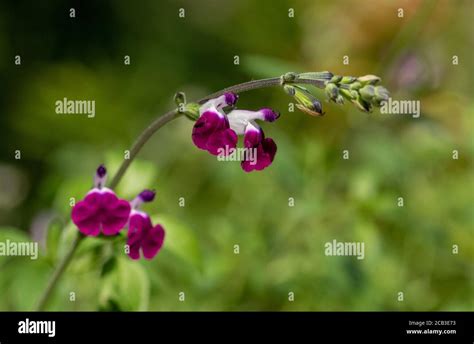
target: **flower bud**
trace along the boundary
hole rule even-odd
[[[322,106],[320,101],[313,96],[307,89],[301,86],[297,85],[285,85],[284,89],[286,93],[294,97],[296,101],[296,107],[300,110],[312,116],[319,116],[324,114],[322,110]]]
[[[339,93],[339,89],[335,84],[331,83],[327,83],[325,88],[325,92],[329,99],[336,102],[336,101],[338,98]]]
[[[99,189],[103,188],[105,185],[105,184],[107,177],[107,171],[104,165],[102,163],[97,169],[94,178],[94,186]]]
[[[330,80],[329,82],[331,83],[335,83],[336,84],[340,82],[343,78],[343,77],[338,75],[334,75]]]
[[[357,90],[361,88],[363,86],[361,82],[357,81],[356,81],[352,83],[351,83],[349,87],[350,87],[351,90]]]
[[[340,84],[350,84],[356,81],[357,79],[357,78],[350,76],[345,76],[340,80]]]
[[[354,100],[352,100],[353,104],[355,104],[361,111],[366,112],[370,112],[372,109],[372,105],[364,100],[364,98],[363,100],[359,94],[358,97]]]
[[[374,99],[375,103],[377,106],[381,106],[383,102],[388,101],[390,95],[387,89],[382,86],[376,86],[374,89]]]
[[[284,85],[283,88],[286,93],[291,96],[295,96],[296,92],[295,87],[291,85]]]
[[[138,196],[142,202],[150,202],[154,200],[156,193],[154,190],[150,190],[146,189],[147,190],[143,190]]]
[[[362,99],[370,103],[372,102],[375,96],[375,87],[371,85],[365,85],[365,86],[360,89],[359,88],[359,93]]]
[[[374,85],[381,81],[381,78],[375,75],[366,75],[364,76],[358,77],[357,79],[361,84],[366,85]]]
[[[338,92],[348,100],[352,100],[356,99],[358,94],[357,91],[347,89],[343,88],[340,88]]]
[[[322,105],[320,101],[316,99],[314,99],[312,104],[310,105],[312,106],[304,106],[300,104],[296,104],[296,107],[301,111],[307,114],[315,117],[324,115],[324,113],[322,109]]]

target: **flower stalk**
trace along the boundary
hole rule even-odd
[[[285,89],[288,94],[295,96],[298,90],[298,108],[304,112],[314,115],[322,114],[320,102],[305,89],[297,85],[311,85],[325,90],[329,99],[341,104],[344,98],[351,101],[360,109],[367,112],[371,110],[372,105],[379,106],[388,98],[388,91],[380,86],[373,86],[381,80],[377,76],[369,75],[360,78],[336,76],[329,72],[312,72],[299,74],[290,72],[278,77],[250,81],[231,86],[211,94],[193,103],[186,104],[186,99],[184,93],[177,93],[175,98],[178,108],[174,109],[155,119],[137,138],[131,147],[129,159],[124,159],[108,186],[111,191],[118,185],[129,167],[142,148],[157,131],[170,122],[184,115],[193,120],[199,119],[199,106],[214,98],[221,96],[227,93],[233,93],[237,94],[257,89],[289,85],[297,86],[296,89]],[[78,232],[66,254],[60,260],[38,302],[36,310],[41,311],[45,310],[52,294],[61,277],[67,269],[78,247],[85,236]]]

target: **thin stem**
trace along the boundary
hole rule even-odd
[[[154,120],[139,136],[134,143],[130,151],[129,159],[125,159],[120,166],[109,185],[109,188],[114,189],[118,184],[133,160],[144,145],[153,135],[156,131],[166,124],[174,119],[178,118],[181,114],[175,109]],[[219,96],[227,92],[241,93],[244,92],[257,89],[277,86],[281,86],[281,77],[277,77],[265,79],[254,80],[231,86],[211,94],[197,101],[199,103],[203,103],[208,100]],[[306,79],[298,79],[294,81],[300,84],[311,84],[322,89],[324,86],[324,80]]]
[[[281,86],[281,77],[277,77],[273,78],[270,78],[250,81],[228,87],[224,89],[211,94],[199,100],[198,103],[202,103],[208,100],[219,96],[227,92],[241,93],[247,91],[263,88],[277,86]],[[305,84],[310,84],[320,88],[324,88],[324,84],[325,80],[311,79],[302,79],[298,78],[292,83]],[[291,83],[290,81],[285,83]]]
[[[131,147],[129,159],[125,159],[120,166],[109,185],[109,188],[114,189],[118,184],[128,168],[131,163],[144,145],[151,137],[156,131],[169,122],[176,118],[180,115],[176,110],[172,110],[154,120],[139,136]]]
[[[153,136],[155,132],[168,123],[177,118],[181,115],[176,108],[157,118],[141,133],[131,147],[129,159],[124,159],[109,185],[109,189],[114,189],[118,184],[126,172],[130,165],[147,141]],[[51,295],[60,278],[65,271],[84,236],[78,234],[69,250],[60,261],[38,303],[37,308],[38,312],[44,310]],[[202,103],[209,99],[214,98],[228,92],[239,93],[256,89],[277,86],[281,85],[281,77],[276,77],[266,79],[254,80],[231,86],[211,94],[199,100],[198,103]],[[324,88],[324,80],[306,79],[301,79],[297,78],[294,82],[300,84],[311,84],[320,88]]]
[[[78,232],[70,248],[60,262],[50,279],[47,286],[38,302],[36,309],[39,311],[43,311],[44,310],[51,295],[57,283],[61,276],[64,272],[69,264],[73,256],[84,236],[79,233]]]
[[[268,87],[277,86],[281,84],[281,77],[276,77],[274,78],[270,78],[257,80],[253,80],[239,84],[231,86],[211,94],[199,100],[198,103],[202,103],[209,99],[217,97],[227,92],[239,93],[251,90]]]

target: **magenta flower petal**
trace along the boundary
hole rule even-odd
[[[205,111],[202,115],[196,122],[193,128],[192,137],[194,143],[199,149],[207,150],[207,142],[212,134],[217,131],[223,130],[229,128],[226,125],[226,120],[224,116],[214,111]]]
[[[160,225],[153,227],[150,217],[145,213],[138,211],[133,211],[130,217],[128,236],[127,243],[129,246],[130,250],[128,255],[135,260],[140,258],[140,249],[142,250],[143,256],[147,259],[152,259],[158,252],[161,248],[164,240],[165,232],[162,226]]]
[[[164,228],[159,224],[154,227],[150,228],[146,234],[144,239],[142,245],[143,256],[147,259],[152,259],[158,252],[161,248],[163,244],[165,233]]]
[[[255,169],[258,170],[262,170],[267,167],[271,165],[274,159],[277,149],[277,147],[273,139],[269,138],[265,138],[262,142],[257,151],[257,164],[255,165]]]
[[[116,235],[127,223],[131,208],[129,202],[117,198],[114,192],[108,189],[100,189],[95,188],[88,193],[84,199],[76,204],[72,210],[71,216],[72,220],[83,234],[89,236],[97,236],[102,229],[103,235]]]
[[[249,148],[257,147],[262,142],[264,135],[263,130],[259,129],[261,128],[256,128],[250,125],[249,126],[247,126],[250,128],[245,131],[244,142],[244,147]]]
[[[129,246],[129,256],[135,260],[140,258],[140,253],[139,253],[142,241],[143,234],[145,228],[148,228],[152,226],[150,218],[144,214],[136,212],[134,211],[130,217],[127,243]]]
[[[253,152],[247,155],[245,160],[241,162],[242,169],[246,172],[250,172],[254,170],[262,170],[267,167],[273,162],[277,149],[275,142],[270,138],[265,138],[263,131],[252,126],[245,132],[244,143],[244,147]],[[251,156],[253,159],[248,158]]]
[[[220,148],[229,150],[236,147],[237,141],[238,140],[237,136],[233,130],[229,128],[229,123],[227,119],[224,115],[212,110],[208,110],[202,114],[202,115],[196,122],[193,129],[192,138],[194,143],[198,148],[209,151],[212,155],[218,155]]]
[[[101,226],[99,216],[97,216],[97,212],[96,199],[99,196],[95,193],[87,195],[85,200],[79,202],[73,207],[71,217],[73,222],[78,228],[80,232],[87,236],[97,236],[100,232]]]
[[[231,129],[225,129],[227,130],[222,130],[215,133],[209,137],[207,144],[207,148],[208,152],[214,155],[226,155],[232,152],[232,150],[236,148],[238,137],[236,133]]]

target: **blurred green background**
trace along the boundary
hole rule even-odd
[[[0,310],[31,310],[61,254],[66,250],[76,229],[67,225],[70,214],[69,197],[82,198],[91,186],[93,171],[104,162],[112,175],[137,135],[155,118],[173,107],[173,93],[185,90],[189,101],[243,81],[280,75],[288,71],[329,71],[342,75],[378,74],[395,99],[421,100],[421,117],[361,113],[349,104],[342,106],[328,103],[320,91],[326,116],[317,119],[287,108],[290,100],[279,87],[241,94],[240,108],[272,107],[283,113],[278,122],[263,124],[266,135],[275,139],[279,149],[273,165],[262,172],[244,173],[237,162],[222,162],[191,144],[192,122],[184,118],[173,121],[152,138],[116,189],[122,197],[131,199],[144,188],[156,188],[157,200],[144,208],[167,230],[164,248],[153,261],[133,262],[123,257],[121,240],[86,239],[58,288],[48,309],[61,310],[473,310],[473,150],[473,1],[216,1],[147,1],[136,3],[121,1],[31,3],[26,1],[0,3],[0,227],[0,241],[42,239],[41,259],[33,261],[26,257],[0,257]],[[96,117],[55,114],[55,101],[62,98],[96,100]],[[365,242],[365,258],[324,256],[324,244],[331,240]],[[350,160],[341,159],[344,149],[350,150]],[[14,55],[21,55],[22,65],[14,65]],[[69,18],[69,8],[76,8],[76,18]],[[185,8],[185,18],[178,18],[178,8]],[[404,207],[397,207],[398,197],[404,197]],[[124,65],[124,55],[131,57],[131,65]],[[288,18],[289,8],[294,8],[295,18]],[[343,65],[343,55],[349,56],[350,64]],[[14,159],[16,149],[21,151],[21,160]],[[459,245],[459,254],[452,254],[453,245]],[[240,65],[234,65],[234,55],[240,56]],[[179,292],[185,292],[185,302],[179,301]],[[459,151],[459,159],[452,159],[453,150]],[[398,17],[398,8],[404,9],[404,18]],[[398,301],[398,292],[404,292],[404,301]],[[241,254],[233,254],[237,243]],[[451,63],[455,54],[460,64]]]

